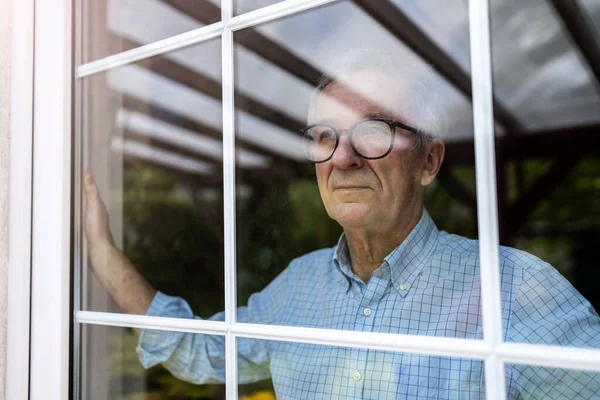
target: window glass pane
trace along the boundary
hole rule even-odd
[[[600,122],[600,95],[593,75],[575,46],[550,2],[545,1],[493,0],[491,11],[494,86],[497,96],[518,118],[527,130],[536,130],[587,124]]]
[[[237,217],[237,255],[238,321],[269,324],[472,338],[481,339],[481,321],[478,246],[477,238],[473,136],[470,99],[424,62],[375,19],[351,2],[340,2],[253,28],[262,35],[262,47],[278,49],[265,54],[247,45],[248,30],[234,32],[236,64],[236,142],[239,152],[249,146],[260,148],[268,161],[267,166],[251,169],[239,164],[236,171]],[[336,132],[342,138],[329,161],[333,147],[316,148],[316,140],[335,141]],[[323,74],[335,80],[321,92],[315,91],[315,84]],[[442,143],[446,143],[445,160],[440,170]],[[454,237],[441,230],[463,235]],[[343,230],[346,237],[337,245]]]
[[[509,364],[505,366],[507,379],[507,397],[510,399],[558,399],[581,400],[594,399],[598,398],[600,391],[600,372],[584,371],[516,364]]]
[[[198,316],[209,317],[223,309],[223,270],[222,117],[220,75],[220,40],[203,43],[85,78],[82,82],[81,147],[83,154],[82,172],[90,172],[96,181],[100,197],[89,194],[88,214],[84,214],[87,229],[87,255],[93,268],[83,270],[82,309],[99,311],[118,311],[145,314],[155,290],[185,298]],[[238,154],[240,165],[253,165],[261,160],[256,154],[245,151]],[[106,224],[100,198],[108,210],[112,239],[104,230]]]
[[[406,399],[410,398],[447,399],[462,398],[485,399],[484,366],[482,361],[464,358],[437,356],[301,343],[239,338],[238,345],[239,396],[243,399],[259,398],[263,399],[288,398],[309,399],[316,398],[339,399]]]
[[[132,328],[125,328],[90,325],[82,325],[80,350],[81,358],[81,378],[79,390],[79,398],[89,400],[167,399],[176,400],[225,399],[224,375],[225,363],[224,359],[215,362],[210,371],[204,363],[202,368],[196,368],[188,374],[178,370],[175,363],[168,361],[162,366],[159,361],[167,360],[164,355],[180,343],[177,339],[185,340],[181,333],[155,330],[144,330],[141,342],[138,335]],[[195,334],[196,344],[203,343],[219,344],[224,342],[224,337]],[[166,337],[172,338],[171,345],[164,346]],[[160,343],[160,352],[155,350]]]
[[[491,15],[494,28],[492,34],[494,82],[499,94],[511,86],[510,94],[519,102],[507,101],[530,130],[509,133],[496,142],[500,243],[505,246],[500,251],[504,313],[503,317],[508,341],[584,347],[600,347],[600,320],[594,309],[599,310],[600,300],[595,284],[599,277],[596,266],[596,246],[600,222],[600,206],[598,202],[600,167],[598,156],[597,124],[600,101],[597,82],[575,44],[571,41],[551,2],[538,1],[524,2],[503,0],[494,2]]]
[[[80,63],[85,63],[139,46],[192,30],[219,21],[220,17],[220,1],[198,0],[145,0],[141,2],[137,0],[81,0],[82,14],[80,42],[81,50]]]
[[[465,71],[470,71],[469,38],[468,2],[463,0],[452,0],[441,2],[434,0],[421,0],[417,1],[407,0],[393,0],[393,3],[404,13],[439,46]]]
[[[255,10],[284,1],[285,0],[234,0],[234,15],[238,15]]]
[[[585,10],[589,14],[587,14],[595,27],[596,40],[600,41],[600,2],[593,0],[583,0],[579,2]]]

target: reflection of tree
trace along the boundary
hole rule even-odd
[[[224,308],[223,295],[224,288],[223,279],[222,204],[221,196],[202,196],[198,198],[189,184],[182,183],[169,174],[149,169],[125,169],[124,220],[124,231],[125,252],[146,278],[158,289],[168,294],[184,297],[199,316],[207,317]]]
[[[182,181],[175,174],[147,168],[125,169],[125,203],[124,208],[125,250],[128,256],[154,286],[167,293],[184,297],[199,316],[207,317],[223,309],[223,224],[222,189],[199,189],[194,182]],[[249,295],[264,288],[292,259],[313,250],[334,245],[342,231],[337,223],[328,218],[320,199],[316,183],[312,178],[290,179],[294,172],[280,171],[266,171],[262,174],[248,174],[238,170],[237,224],[237,268],[238,302],[245,305]],[[598,298],[593,287],[600,275],[594,265],[595,237],[590,232],[597,232],[600,213],[599,190],[600,163],[594,157],[582,161],[571,172],[570,177],[538,206],[523,230],[511,238],[516,247],[530,252],[550,262],[574,283],[579,290],[598,306]],[[477,220],[471,209],[455,199],[441,184],[434,183],[426,192],[426,207],[440,229],[473,238],[477,238]],[[153,398],[186,399],[221,398],[224,392],[220,386],[196,386],[173,379],[161,366],[148,371],[148,393],[157,393]],[[452,175],[465,187],[475,191],[475,175],[473,166],[452,168]],[[539,160],[523,162],[523,182],[531,184],[548,164]],[[260,382],[253,385],[240,385],[240,396],[258,396],[273,390],[269,382]],[[127,375],[127,370],[138,368],[134,339],[131,339],[130,360],[121,360],[123,366],[113,369]],[[509,200],[518,196],[516,169],[509,164],[508,184]]]

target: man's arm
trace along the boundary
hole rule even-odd
[[[85,194],[85,231],[87,240],[89,257],[93,272],[103,286],[124,313],[133,314],[146,314],[149,307],[157,291],[140,274],[120,250],[116,247],[109,229],[107,210],[100,196],[99,191],[91,175],[87,175],[84,182]]]
[[[85,231],[88,243],[89,257],[93,272],[123,312],[133,314],[143,314],[153,316],[190,319],[196,318],[188,304],[181,298],[168,296],[156,291],[137,271],[131,263],[115,245],[109,230],[108,214],[92,176],[87,175],[84,182],[86,200],[85,219]],[[139,360],[146,369],[161,363],[174,375],[183,380],[198,384],[225,381],[225,345],[223,336],[147,329],[135,330],[141,335],[137,349]],[[241,338],[238,342],[238,359],[239,379],[242,384],[269,378],[268,357],[268,343],[264,340]],[[238,322],[260,322],[260,318],[253,317],[245,306],[238,310]],[[220,312],[210,319],[224,321],[224,314]]]

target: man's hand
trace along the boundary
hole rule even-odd
[[[110,232],[108,213],[105,205],[100,196],[98,188],[92,176],[87,174],[84,180],[85,206],[84,220],[85,232],[88,244],[92,248],[106,248],[109,246],[114,246],[114,241]]]
[[[154,288],[143,278],[120,250],[116,247],[110,231],[108,213],[100,195],[98,188],[91,175],[87,174],[84,180],[85,206],[84,217],[85,233],[87,238],[89,259],[94,273],[103,286],[123,312],[133,314],[145,314],[156,292]]]

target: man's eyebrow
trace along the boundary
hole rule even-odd
[[[377,112],[375,113],[370,113],[363,116],[362,119],[379,118],[393,120],[396,118],[391,117],[388,115],[381,112]]]

